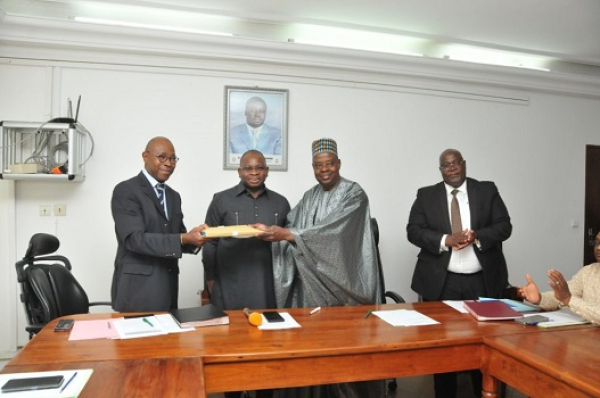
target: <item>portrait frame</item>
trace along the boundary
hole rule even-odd
[[[224,128],[223,157],[225,170],[234,170],[239,167],[241,155],[249,149],[256,149],[262,152],[271,171],[287,171],[288,163],[288,102],[289,90],[285,89],[236,86],[224,86]],[[258,138],[252,138],[256,128],[258,132]],[[246,107],[251,115],[247,117]],[[257,126],[261,119],[262,113],[262,123]]]

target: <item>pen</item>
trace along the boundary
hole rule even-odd
[[[320,311],[321,309],[321,307],[318,307],[314,308],[314,309],[310,311],[310,315],[312,315]]]
[[[148,324],[152,327],[154,327],[154,326],[147,318],[143,318],[143,322],[147,323]]]
[[[59,394],[62,393],[73,380],[76,376],[78,373],[79,372],[75,372],[72,376],[67,382],[61,389],[59,392]]]
[[[373,310],[368,310],[364,318],[367,318],[371,315],[372,311]]]

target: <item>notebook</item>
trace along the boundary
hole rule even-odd
[[[229,318],[227,314],[212,304],[207,304],[207,305],[182,309],[176,309],[169,311],[177,323],[183,328],[208,326],[229,324]]]
[[[522,314],[516,311],[507,304],[501,301],[465,301],[463,304],[467,311],[479,321],[504,320],[509,320],[519,318],[523,316]]]

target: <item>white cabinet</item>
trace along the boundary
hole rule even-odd
[[[0,142],[0,178],[8,180],[45,180],[68,181],[83,181],[85,177],[84,169],[85,163],[91,154],[86,148],[87,137],[89,133],[80,123],[28,122],[1,121],[0,126],[1,133]]]

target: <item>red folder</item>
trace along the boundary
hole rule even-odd
[[[479,321],[502,320],[509,320],[522,317],[523,315],[515,310],[505,303],[501,301],[485,301],[481,302],[477,301],[465,301],[463,304],[464,308]]]

